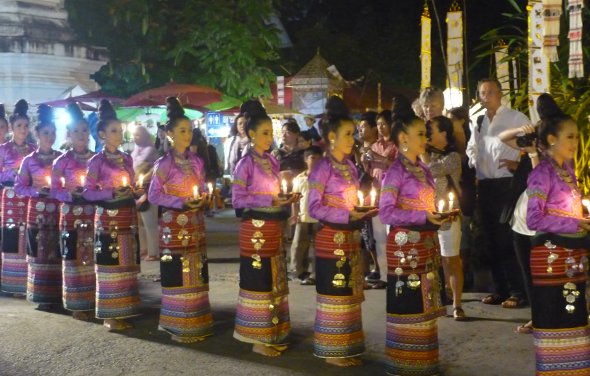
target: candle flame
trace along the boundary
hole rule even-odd
[[[282,179],[281,185],[282,189],[282,193],[285,194],[287,194],[288,184],[287,186],[287,181],[284,179]]]
[[[122,186],[125,187],[127,186],[127,178],[128,177],[124,176],[122,178]]]
[[[582,203],[586,208],[589,214],[590,214],[590,200],[588,199],[584,199],[583,198]]]
[[[439,213],[442,213],[443,212],[445,203],[444,200],[440,200],[438,203],[438,208],[437,208]]]
[[[142,174],[140,174],[138,180],[138,186],[141,187],[143,186],[144,180],[144,175]]]
[[[449,197],[449,201],[453,201],[454,200],[454,196],[453,192],[449,192],[448,199]]]
[[[358,194],[359,205],[362,206],[364,205],[364,197],[363,193],[359,190],[357,196]]]
[[[213,194],[213,185],[212,183],[208,183],[208,189],[210,194]]]
[[[51,186],[51,178],[50,176],[46,176],[46,178],[47,186]]]
[[[199,195],[199,193],[198,186],[196,185],[194,186],[193,187],[193,196],[195,200],[198,199]]]
[[[376,202],[376,198],[377,194],[376,190],[373,187],[370,192],[370,204],[371,206],[375,206]]]
[[[80,179],[81,187],[84,187],[85,185],[85,177],[83,174],[81,177],[80,175]]]
[[[65,187],[66,181],[65,182],[65,177],[61,177],[60,179],[62,187]]]

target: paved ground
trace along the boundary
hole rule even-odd
[[[166,333],[157,330],[160,291],[159,284],[151,280],[158,272],[158,262],[142,263],[141,290],[144,315],[134,320],[135,328],[124,334],[107,333],[98,321],[90,322],[74,321],[66,312],[50,313],[36,311],[33,305],[23,300],[0,296],[0,375],[85,375],[224,375],[384,375],[385,290],[368,290],[363,308],[363,320],[367,350],[364,366],[351,369],[340,369],[329,366],[312,355],[312,340],[314,313],[315,289],[290,282],[290,308],[292,324],[291,348],[280,358],[270,359],[251,353],[250,346],[232,339],[233,321],[238,291],[237,222],[230,211],[207,221],[211,279],[210,296],[215,322],[215,335],[200,343],[181,345],[171,341]],[[448,318],[439,318],[440,358],[444,376],[517,376],[534,374],[534,364],[532,336],[513,333],[516,325],[525,321],[530,314],[528,309],[509,310],[480,304],[479,299],[484,293],[469,293],[464,296],[463,304],[472,321],[460,323]]]

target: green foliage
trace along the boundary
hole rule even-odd
[[[275,74],[268,68],[278,57],[279,40],[277,30],[266,22],[273,13],[271,0],[244,1],[232,0],[207,1],[203,0],[180,1],[174,0],[65,0],[71,23],[83,42],[108,48],[111,57],[110,63],[95,74],[94,78],[106,91],[123,96],[128,96],[139,91],[160,85],[172,80],[183,83],[194,83],[212,86],[233,97],[250,98],[269,93],[268,84]]]
[[[550,65],[550,93],[563,111],[574,119],[580,128],[580,145],[575,161],[576,172],[580,186],[585,195],[590,194],[590,131],[589,127],[590,115],[590,81],[588,77],[590,66],[590,52],[587,47],[583,48],[585,65],[586,78],[580,79],[571,79],[567,77],[569,45],[567,34],[569,18],[564,14],[561,19],[560,47],[558,49],[559,61]],[[525,113],[529,113],[528,86],[528,49],[527,42],[528,38],[527,11],[513,0],[509,0],[515,11],[504,15],[509,21],[504,25],[489,31],[482,36],[482,42],[475,50],[479,52],[477,63],[481,63],[488,59],[492,59],[502,40],[508,47],[508,60],[517,60],[519,64],[519,84],[510,94],[513,107]],[[586,8],[583,15],[585,25],[590,23],[590,11]],[[588,46],[590,42],[590,35],[586,32],[583,37],[582,46]],[[494,76],[493,72],[490,76]]]

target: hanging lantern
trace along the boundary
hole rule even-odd
[[[448,88],[460,90],[462,89],[463,69],[463,13],[457,1],[453,1],[446,18],[447,26],[447,56]],[[462,93],[461,96],[460,106],[462,103]]]
[[[569,64],[569,78],[583,78],[584,76],[583,54],[582,47],[582,32],[583,28],[582,11],[584,5],[583,0],[568,0],[569,24],[569,29],[568,38],[570,42],[568,66]]]
[[[536,110],[536,102],[540,94],[549,92],[550,78],[549,61],[545,53],[543,53],[543,39],[542,35],[543,23],[543,4],[541,0],[529,0],[527,7],[528,12],[529,30],[529,89],[529,105],[530,119],[535,123],[540,119]]]
[[[431,20],[429,11],[427,3],[425,1],[423,12],[421,18],[421,57],[420,55],[421,63],[421,88],[423,89],[431,86]]]
[[[548,58],[550,62],[556,62],[559,60],[557,50],[557,46],[559,46],[560,21],[560,17],[562,13],[562,0],[542,0],[543,8],[543,52]]]
[[[503,99],[503,104],[508,107],[510,107],[510,84],[509,61],[506,44],[502,39],[498,43],[495,54],[496,70],[496,77],[500,83],[502,87]]]

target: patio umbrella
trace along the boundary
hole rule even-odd
[[[198,110],[204,112],[211,110],[208,106],[218,103],[233,102],[239,102],[238,100],[225,96],[219,90],[204,86],[188,84],[168,83],[166,85],[141,92],[134,95],[121,104],[125,107],[138,107],[161,106],[165,104],[166,98],[172,96],[178,98],[180,102],[184,107]],[[236,104],[232,104],[229,108]],[[215,110],[220,110],[216,107]]]
[[[117,104],[123,101],[123,98],[117,97],[106,93],[101,90],[91,92],[77,96],[69,97],[62,99],[44,102],[42,103],[53,107],[66,107],[70,103],[78,103],[83,111],[88,111],[97,111],[96,110],[101,99],[106,99],[113,103],[113,104]]]

